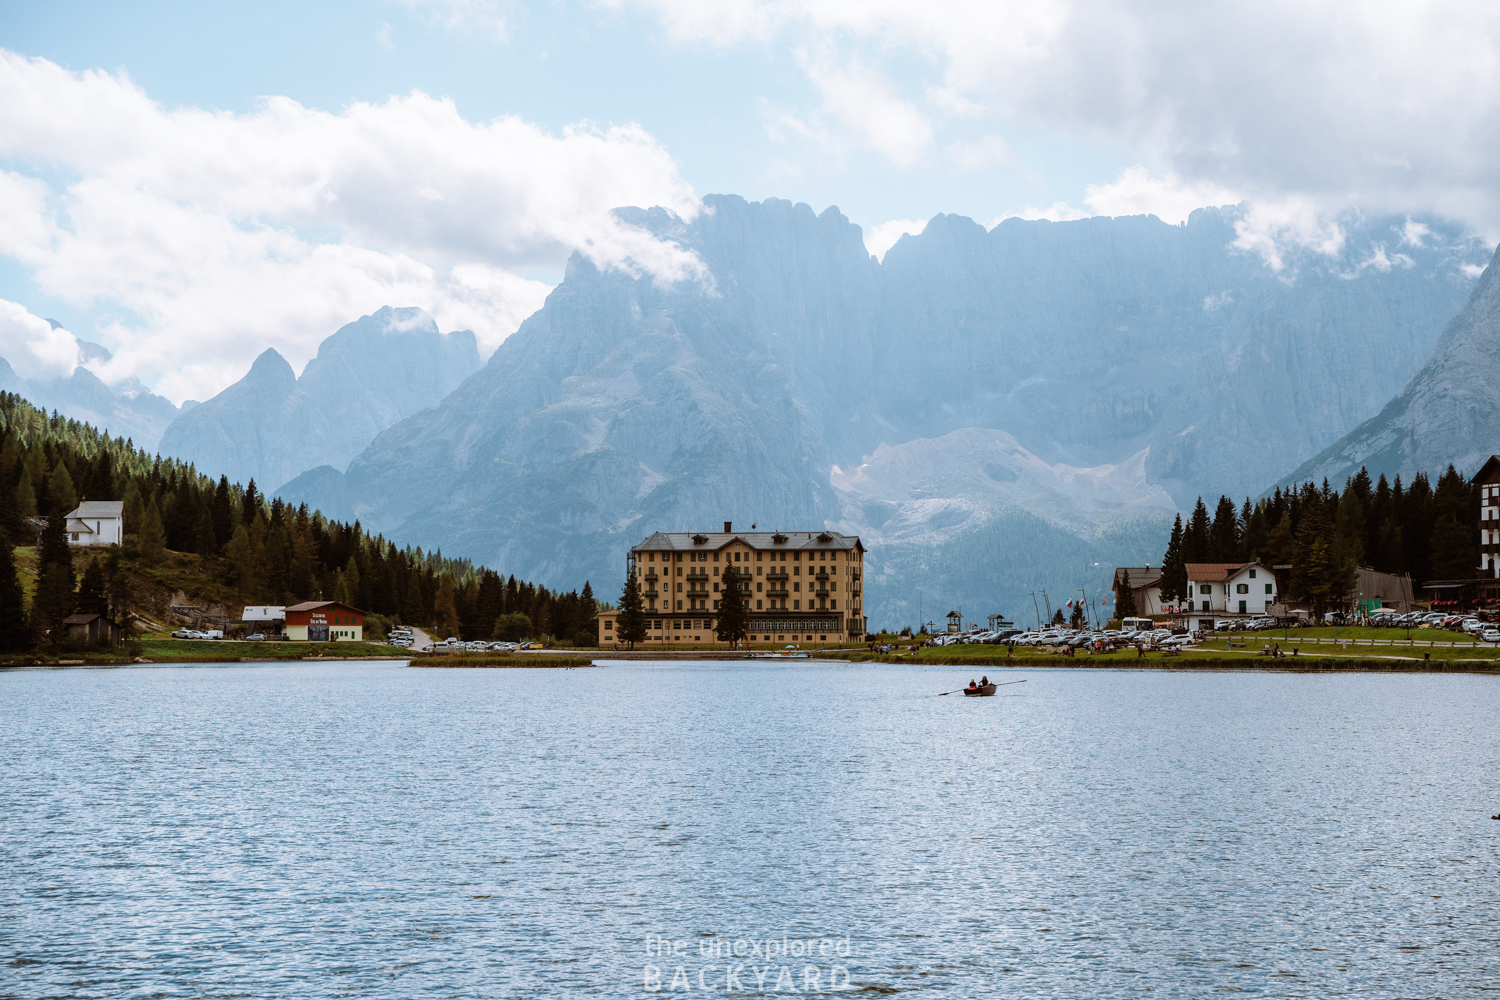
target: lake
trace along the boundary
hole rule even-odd
[[[987,671],[1010,685],[988,700],[937,695],[969,681],[971,668],[795,663],[617,663],[589,669],[414,669],[384,661],[0,672],[0,995],[32,997],[446,997],[847,994],[976,997],[1196,997],[1234,990],[1269,997],[1462,997],[1500,990],[1496,916],[1500,786],[1500,676],[1063,670]]]

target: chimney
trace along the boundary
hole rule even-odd
[[[732,532],[732,521],[724,521],[724,533],[728,534]]]

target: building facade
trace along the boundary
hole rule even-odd
[[[1136,614],[1143,616],[1164,614],[1160,588],[1161,569],[1148,567],[1116,567],[1112,589],[1116,614],[1120,605],[1120,594],[1127,578],[1133,594]]]
[[[1257,562],[1246,563],[1186,564],[1190,600],[1184,604],[1191,615],[1208,616],[1199,620],[1199,627],[1213,628],[1214,617],[1255,616],[1267,614],[1267,609],[1279,600],[1276,576],[1271,569]]]
[[[735,532],[727,521],[721,533],[655,533],[629,551],[626,574],[638,580],[648,624],[646,645],[698,644],[713,643],[724,569],[733,568],[748,615],[749,642],[757,644],[817,643],[861,640],[867,628],[863,612],[863,545],[858,537],[829,532]],[[605,649],[615,644],[617,610],[599,614],[599,642]]]
[[[82,501],[76,509],[67,515],[66,527],[70,545],[95,547],[120,544],[123,538],[123,501]]]
[[[332,642],[363,641],[362,633],[364,612],[356,608],[334,601],[304,602],[285,608],[285,634],[289,641]]]

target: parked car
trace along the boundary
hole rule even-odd
[[[264,641],[266,637],[262,634],[257,633],[246,636],[245,641]]]
[[[1494,644],[1500,644],[1500,630],[1491,628],[1484,630],[1481,634],[1482,641]]]

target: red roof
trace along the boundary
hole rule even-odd
[[[350,611],[363,615],[367,613],[353,606],[334,601],[316,601],[312,602],[306,602],[284,608],[284,612],[294,612],[311,611],[326,607],[337,606],[345,608]]]

